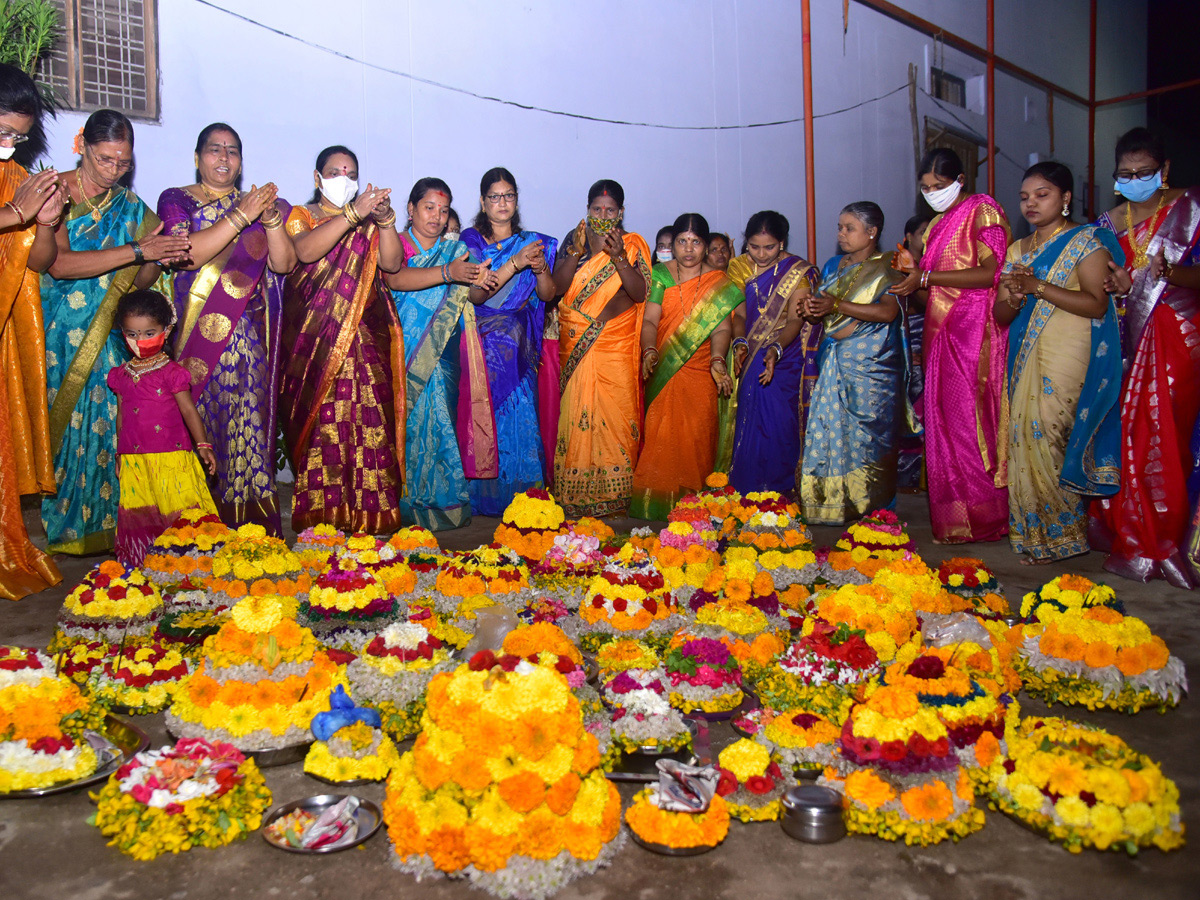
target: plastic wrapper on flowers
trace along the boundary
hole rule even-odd
[[[1139,849],[1154,846],[1166,851],[1181,847],[1185,841],[1177,787],[1150,758],[1132,749],[1120,738],[1100,729],[1055,717],[1029,717],[1007,733],[1008,755],[992,763],[990,798],[993,806],[1076,854],[1086,847],[1136,854]]]
[[[580,708],[564,677],[548,666],[534,665],[515,656],[482,651],[452,673],[436,676],[430,684],[420,736],[389,778],[384,817],[399,869],[419,877],[446,876],[462,879],[497,896],[539,899],[552,895],[568,882],[607,865],[620,846],[620,797],[601,772],[597,739],[584,730]]]
[[[1043,605],[1039,607],[1039,622],[1025,626],[1023,643],[1017,655],[1017,667],[1026,691],[1050,704],[1086,705],[1089,709],[1106,708],[1133,714],[1144,708],[1157,708],[1161,713],[1177,705],[1188,690],[1184,662],[1169,653],[1165,643],[1140,619],[1125,615],[1103,604],[1061,612]]]
[[[891,841],[902,841],[909,845],[927,846],[949,840],[957,841],[981,829],[985,819],[984,812],[976,806],[972,782],[965,772],[958,769],[936,774],[903,776],[867,768],[853,768],[841,776],[831,767],[816,782],[842,792],[847,799],[845,819],[848,833],[870,835]]]
[[[90,821],[122,852],[138,860],[150,860],[165,852],[179,853],[197,846],[217,847],[245,837],[260,827],[263,813],[271,805],[271,794],[255,764],[230,745],[199,740],[180,740],[175,746],[141,752],[114,773],[99,793],[91,795],[98,807]]]

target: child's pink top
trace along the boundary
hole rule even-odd
[[[170,361],[164,366],[135,379],[125,364],[112,368],[107,377],[108,386],[121,398],[121,425],[118,435],[117,454],[138,454],[172,452],[182,450],[192,451],[191,438],[174,394],[189,390],[190,378],[188,371],[174,361]]]

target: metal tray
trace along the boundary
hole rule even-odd
[[[714,849],[719,845],[677,848],[643,840],[630,829],[630,835],[635,843],[647,850],[660,855],[674,857],[688,857],[701,855]]]
[[[720,712],[708,712],[698,709],[691,710],[684,713],[688,718],[702,718],[709,722],[725,721],[744,714],[760,705],[757,695],[748,688],[743,687],[743,699],[740,705],[731,710]]]
[[[78,790],[107,780],[109,776],[122,766],[136,754],[148,748],[150,744],[148,736],[139,728],[109,713],[99,731],[84,731],[84,737],[97,753],[99,764],[95,772],[83,778],[42,788],[0,793],[0,800],[42,797]]]
[[[270,846],[284,851],[301,854],[327,854],[359,846],[371,838],[379,829],[382,823],[382,817],[379,807],[368,799],[358,796],[360,804],[355,812],[355,818],[359,828],[353,838],[345,838],[334,844],[315,849],[293,847],[272,837],[266,828],[277,819],[294,810],[303,808],[317,815],[342,800],[345,795],[325,794],[306,798],[277,807],[264,818],[260,834]]]
[[[256,750],[238,750],[245,756],[254,760],[259,769],[288,765],[303,761],[313,742],[311,738],[302,742],[278,748],[271,748]],[[165,730],[171,739],[176,741],[181,737],[168,725]]]

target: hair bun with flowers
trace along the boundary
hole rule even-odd
[[[72,152],[77,155],[82,155],[85,145],[84,132],[84,128],[81,126],[74,137],[72,147]]]

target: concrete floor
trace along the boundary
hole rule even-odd
[[[1200,840],[1200,713],[1195,700],[1187,700],[1165,716],[1150,711],[1133,716],[1058,707],[1055,712],[1108,728],[1162,764],[1165,773],[1177,782],[1193,844],[1170,854],[1148,849],[1136,857],[1091,851],[1075,856],[1022,828],[1003,815],[988,810],[984,829],[960,843],[914,849],[868,837],[853,837],[831,845],[805,845],[788,838],[776,824],[734,825],[725,843],[710,854],[679,860],[652,855],[629,842],[611,867],[558,893],[563,900],[658,900],[662,898],[887,898],[891,900],[1050,900],[1200,897],[1200,871],[1195,842]],[[277,852],[258,837],[216,850],[199,849],[144,864],[105,846],[104,838],[85,822],[93,807],[84,791],[41,799],[0,801],[0,900],[142,900],[207,900],[224,897],[352,900],[377,897],[438,898],[482,896],[455,882],[420,883],[390,867],[391,850],[384,830],[361,848],[319,858]],[[902,496],[898,508],[926,560],[935,565],[954,552],[981,556],[996,572],[1011,599],[1068,570],[1101,579],[1101,555],[1034,569],[1022,567],[1004,543],[945,549],[932,545],[924,497]],[[1130,612],[1145,619],[1187,665],[1195,682],[1200,675],[1200,597],[1157,583],[1144,585],[1108,577]],[[96,561],[58,558],[65,580],[58,588],[0,608],[0,643],[46,646],[62,599]],[[326,791],[295,765],[264,770],[277,804]],[[438,536],[446,548],[468,548],[489,540],[497,520],[477,519],[467,528]],[[157,743],[167,740],[160,715],[135,720]],[[721,724],[713,731],[714,751],[735,736]],[[817,544],[832,544],[839,530],[815,528]],[[42,534],[35,506],[25,507],[31,534]],[[355,790],[382,804],[384,788],[373,785]],[[1044,712],[1043,706],[1022,696],[1026,712]],[[642,523],[613,522],[618,530]]]

